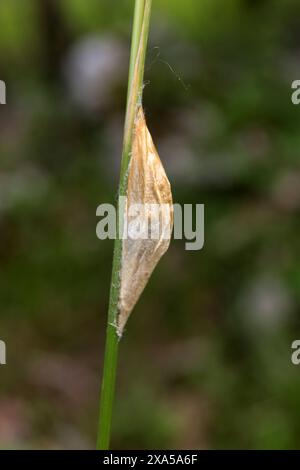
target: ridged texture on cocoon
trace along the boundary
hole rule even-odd
[[[143,238],[136,239],[136,235],[128,230],[128,237],[122,240],[122,258],[120,278],[119,314],[117,320],[117,334],[121,336],[129,316],[146,285],[157,263],[169,247],[173,224],[173,204],[170,184],[146,124],[142,107],[139,107],[136,114],[134,135],[133,133],[132,152],[128,173],[128,180],[127,201],[124,216],[125,225],[129,228],[133,221],[143,234]],[[159,224],[154,222],[152,209],[150,204],[157,204],[156,209],[159,214]],[[143,209],[137,213],[132,212],[134,204],[142,204]],[[155,235],[151,237],[148,236],[150,228]]]

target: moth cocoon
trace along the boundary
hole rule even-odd
[[[119,313],[117,320],[117,334],[121,336],[129,316],[147,283],[157,263],[169,247],[173,224],[173,204],[170,184],[146,124],[142,107],[139,107],[136,115],[132,146],[132,155],[129,163],[127,198],[125,206],[122,246],[122,257],[120,279]]]

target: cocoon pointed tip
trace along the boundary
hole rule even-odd
[[[124,216],[124,226],[122,246],[122,258],[120,278],[119,314],[117,320],[117,334],[121,336],[129,316],[139,298],[159,260],[167,250],[169,246],[173,224],[173,206],[171,188],[166,174],[147,127],[142,107],[139,107],[136,116],[132,147],[132,154],[129,166],[127,197]]]

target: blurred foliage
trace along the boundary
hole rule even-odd
[[[300,297],[299,230],[300,226],[299,109],[291,104],[291,82],[299,77],[300,21],[298,0],[185,0],[155,0],[146,76],[145,105],[149,125],[170,178],[176,203],[205,203],[205,248],[199,252],[184,251],[184,242],[174,241],[168,254],[162,260],[130,320],[121,347],[113,442],[114,448],[298,448],[300,440],[300,375],[290,360],[291,344],[300,334],[299,307]],[[0,5],[0,78],[7,82],[8,104],[0,108],[0,337],[7,342],[8,365],[1,367],[0,448],[25,447],[58,448],[94,447],[99,390],[113,243],[96,239],[96,208],[100,203],[115,201],[126,91],[126,72],[98,76],[101,91],[92,110],[75,101],[66,73],[71,51],[91,36],[106,44],[117,39],[127,64],[133,1],[94,0],[3,0]],[[84,97],[86,84],[78,79]]]

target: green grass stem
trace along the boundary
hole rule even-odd
[[[143,82],[145,61],[149,30],[151,12],[152,0],[135,0],[135,8],[133,25],[130,63],[129,72],[127,101],[120,178],[118,196],[126,196],[127,190],[127,183],[128,167],[130,160],[135,117],[137,107],[142,98]],[[119,237],[117,225],[117,235],[114,246],[113,262],[109,304],[103,372],[100,405],[100,412],[97,443],[97,449],[102,450],[108,450],[110,445],[111,427],[117,367],[119,339],[116,332],[116,325],[118,313],[118,304],[120,289],[120,277],[122,246],[122,241]],[[117,220],[123,217],[118,208],[118,215]]]

